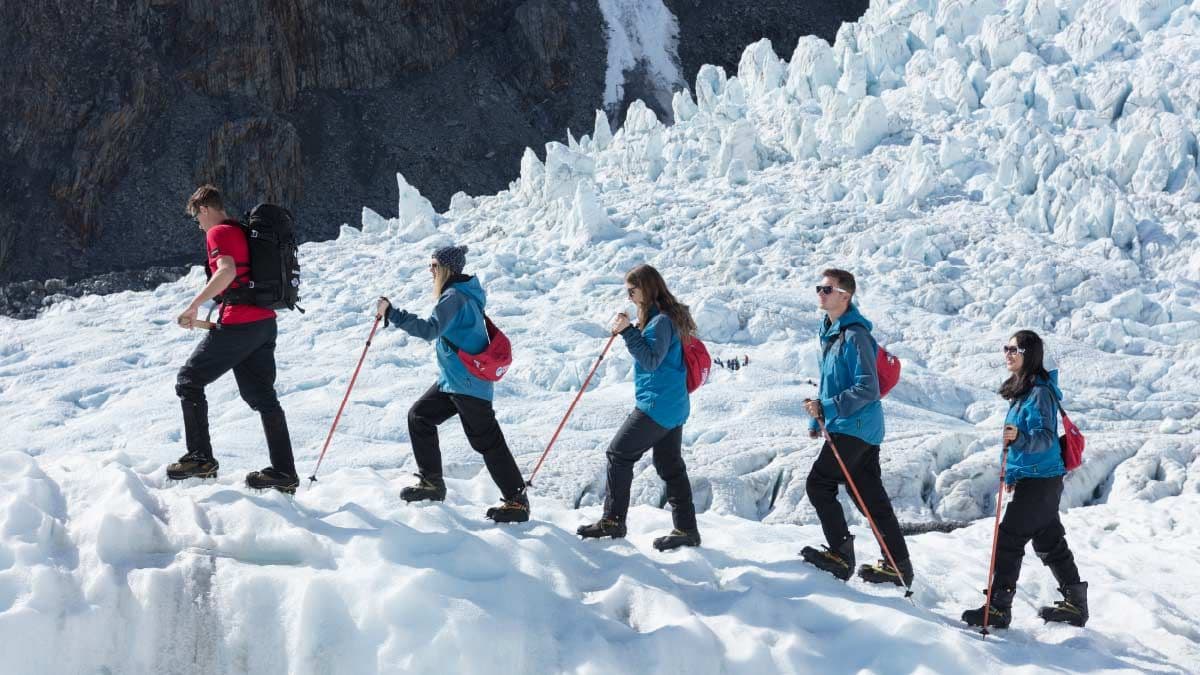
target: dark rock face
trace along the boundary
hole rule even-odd
[[[74,278],[110,270],[199,261],[202,243],[182,213],[182,203],[198,182],[215,181],[238,210],[262,199],[293,205],[305,240],[331,237],[342,222],[357,222],[362,204],[394,212],[395,174],[399,170],[443,208],[456,189],[483,192],[501,190],[517,168],[522,148],[590,123],[594,102],[602,98],[605,49],[600,15],[593,2],[494,0],[136,0],[118,3],[50,1],[0,6],[0,131],[0,281],[54,277]]]
[[[604,21],[595,0],[136,0],[102,3],[41,0],[0,3],[0,285],[0,313],[26,316],[55,294],[25,288],[24,279],[66,279],[69,293],[79,280],[118,271],[95,287],[103,290],[172,272],[138,274],[152,266],[178,267],[201,262],[203,242],[183,211],[184,200],[200,182],[215,182],[237,212],[259,201],[278,201],[293,208],[303,240],[330,239],[343,222],[357,223],[364,204],[386,215],[395,211],[397,171],[442,209],[454,192],[495,193],[518,174],[522,149],[592,131],[593,110],[602,106],[607,53]],[[744,45],[766,34],[787,57],[799,35],[814,32],[831,40],[840,21],[857,19],[866,0],[838,3],[825,0],[664,0],[680,19],[680,59],[689,82],[702,62],[722,63],[732,74]],[[634,81],[626,94],[644,96]]]

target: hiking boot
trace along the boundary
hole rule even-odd
[[[403,488],[400,493],[400,497],[406,502],[423,501],[444,501],[446,494],[446,488],[443,478],[439,475],[431,475],[415,474],[419,480],[416,485]]]
[[[911,587],[914,575],[910,560],[903,560],[898,562],[899,572],[884,560],[880,558],[875,565],[861,565],[858,571],[858,577],[869,583],[890,583],[904,587]]]
[[[684,546],[689,546],[693,547],[701,545],[701,538],[698,530],[688,530],[674,529],[667,535],[656,538],[653,542],[654,548],[660,551],[666,551],[675,549]]]
[[[806,562],[832,574],[843,581],[848,581],[852,575],[855,560],[853,546],[854,537],[850,536],[835,550],[823,545],[821,551],[811,547],[805,547],[801,552],[801,556]]]
[[[501,506],[489,508],[486,513],[487,518],[498,523],[518,523],[528,521],[530,513],[529,500],[523,491],[517,493],[514,497],[502,500]]]
[[[181,457],[178,461],[167,466],[166,471],[169,480],[183,480],[191,478],[216,478],[219,466],[218,462],[214,458],[196,454],[188,453]]]
[[[284,473],[270,466],[259,471],[253,471],[247,474],[245,481],[248,488],[262,490],[273,488],[287,494],[294,494],[299,484],[299,479],[297,475]]]
[[[1016,590],[1012,588],[997,588],[993,589],[987,624],[989,628],[1008,628],[1011,622],[1011,605]],[[978,608],[964,611],[961,619],[970,626],[983,627],[984,605]],[[986,595],[987,589],[982,591]]]
[[[1086,624],[1088,619],[1087,594],[1087,581],[1065,586],[1059,589],[1065,600],[1055,602],[1053,607],[1041,607],[1039,614],[1046,622],[1060,622],[1082,627]]]
[[[577,530],[577,535],[585,539],[609,537],[614,538],[625,538],[627,531],[625,524],[616,520],[607,518],[602,518],[595,523],[581,526]]]

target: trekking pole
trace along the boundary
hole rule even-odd
[[[1000,524],[1004,490],[1004,480],[1006,460],[1008,449],[1008,442],[1004,441],[1002,448],[1002,454],[1000,466],[1000,475],[996,506],[996,511],[993,538],[987,584],[987,589],[981,634],[985,640],[989,633],[987,629],[993,588],[993,579],[998,543],[998,530]]]
[[[537,472],[538,472],[569,417],[586,389],[590,381],[615,339],[616,334],[612,334],[609,339],[587,377],[584,381],[579,391],[549,442],[545,450],[531,473],[529,478],[526,482],[526,487],[533,487],[533,479]]]
[[[336,415],[326,439],[314,471],[309,477],[310,485],[318,480],[316,476],[330,443],[350,394],[360,370],[377,328],[383,315],[377,314],[364,348],[348,386],[347,390]]]
[[[835,445],[831,435],[828,431],[823,417],[817,417],[821,431],[844,475],[862,512],[866,517],[873,533],[897,575],[904,584],[906,590],[905,597],[910,598],[914,595],[909,582],[905,581],[891,553],[873,519]]]

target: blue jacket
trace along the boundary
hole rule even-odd
[[[389,322],[419,339],[436,340],[435,352],[439,370],[438,389],[443,393],[464,395],[491,401],[494,394],[494,385],[490,381],[479,379],[470,374],[454,350],[441,338],[445,338],[470,354],[482,353],[488,343],[484,313],[486,295],[476,276],[451,278],[441,294],[430,317],[425,320],[405,311],[391,308],[388,313]]]
[[[686,384],[686,370],[680,338],[671,320],[654,308],[644,330],[631,326],[622,331],[621,335],[635,361],[635,387],[636,407],[650,417],[654,422],[667,429],[673,429],[684,424],[690,413],[690,402]]]
[[[881,445],[885,430],[876,363],[877,346],[871,334],[872,325],[852,303],[847,312],[835,322],[825,317],[820,338],[821,348],[819,399],[823,409],[827,431],[833,433],[854,436],[871,445]],[[814,419],[809,426],[814,431],[820,427]]]
[[[1057,371],[1051,371],[1049,380],[1043,378],[1022,398],[1011,403],[1004,424],[1018,427],[1018,438],[1009,445],[1006,464],[1005,483],[1011,485],[1024,478],[1041,478],[1058,476],[1066,473],[1059,442],[1056,395],[1060,401],[1062,395],[1057,384]]]

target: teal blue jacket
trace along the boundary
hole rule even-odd
[[[1049,379],[1041,378],[1024,397],[1012,402],[1004,423],[1018,428],[1018,438],[1009,445],[1005,471],[1005,483],[1011,485],[1024,478],[1044,478],[1066,474],[1059,443],[1057,408],[1056,397],[1060,401],[1062,395],[1057,383],[1058,370],[1049,372]]]
[[[479,354],[488,344],[484,314],[486,295],[476,276],[457,275],[450,280],[441,294],[429,319],[422,319],[408,312],[391,308],[388,313],[389,322],[419,339],[436,340],[435,352],[439,370],[438,391],[450,394],[464,395],[491,401],[494,395],[493,382],[473,377],[455,351],[447,344],[448,340],[470,354]]]
[[[677,331],[669,318],[654,308],[644,330],[631,326],[622,331],[621,335],[635,362],[635,389],[636,407],[650,417],[654,422],[667,429],[672,429],[685,423],[690,413],[690,401],[686,385],[686,366],[684,362],[681,342]]]
[[[827,430],[831,433],[850,435],[860,439],[870,445],[881,445],[885,431],[876,363],[877,346],[870,332],[873,326],[852,303],[847,311],[835,323],[825,316],[820,337],[821,348],[819,398],[823,411]],[[814,432],[819,428],[816,420],[811,420],[810,427]]]

